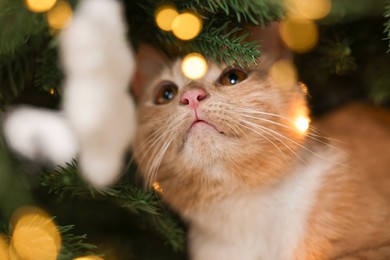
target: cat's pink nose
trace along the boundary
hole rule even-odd
[[[180,98],[180,104],[183,105],[188,105],[190,109],[191,108],[195,108],[198,106],[199,102],[203,100],[207,97],[207,93],[204,90],[197,88],[193,89],[190,89],[184,92]]]

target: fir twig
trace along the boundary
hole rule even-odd
[[[46,49],[42,52],[40,57],[36,61],[36,71],[34,77],[34,82],[36,86],[49,93],[50,89],[56,89],[55,93],[59,93],[61,80],[62,82],[63,75],[60,69],[58,53],[58,40],[52,38]]]
[[[194,9],[205,11],[212,14],[216,14],[221,13],[231,21],[235,21],[240,24],[244,23],[248,24],[261,25],[265,25],[275,20],[279,20],[283,15],[284,11],[283,12],[282,4],[280,0],[259,0],[255,1],[251,0],[223,0],[219,1],[211,0],[193,0],[192,5]]]
[[[74,227],[74,225],[69,225],[67,226],[59,226],[58,229],[61,235],[62,240],[61,249],[59,254],[57,258],[59,260],[69,260],[78,257],[86,255],[92,255],[97,254],[94,252],[97,247],[95,245],[89,244],[84,242],[87,236],[85,235],[76,235],[69,233]]]
[[[76,161],[73,161],[65,167],[61,167],[51,172],[45,172],[41,174],[41,184],[49,188],[49,192],[56,194],[61,198],[68,196],[82,198],[101,198],[111,200],[117,205],[126,209],[133,214],[142,215],[155,230],[164,238],[166,243],[171,245],[173,249],[179,251],[184,249],[185,241],[184,231],[176,221],[169,214],[155,192],[151,191],[145,191],[133,186],[119,186],[97,190],[90,187],[80,180]]]
[[[390,1],[387,1],[385,8],[385,11],[384,16],[387,20],[384,25],[385,26],[384,33],[388,34],[387,35],[387,37],[385,39],[389,41],[388,48],[388,54],[390,51]]]
[[[219,64],[224,63],[231,67],[234,63],[242,67],[257,63],[257,59],[260,55],[259,46],[257,42],[253,41],[246,41],[249,35],[249,33],[244,34],[239,36],[238,34],[242,30],[237,27],[229,29],[229,22],[226,23],[218,27],[212,25],[202,34],[195,40],[189,43],[189,49],[199,52],[211,58]]]

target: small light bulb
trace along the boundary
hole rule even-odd
[[[102,257],[98,256],[91,255],[89,256],[84,256],[75,258],[72,260],[104,260]]]
[[[156,23],[158,27],[162,30],[167,31],[171,31],[172,29],[172,25],[175,18],[179,15],[177,11],[174,7],[170,6],[162,6],[156,11],[155,18]]]
[[[205,59],[201,54],[195,53],[191,53],[184,57],[181,67],[183,73],[187,78],[195,80],[200,78],[204,76],[208,68],[207,63]]]
[[[71,7],[69,3],[64,1],[60,1],[50,10],[48,11],[46,15],[49,26],[53,29],[62,29],[68,25],[71,20],[72,15],[72,11]]]
[[[183,13],[178,16],[173,20],[172,29],[174,35],[178,38],[182,40],[190,40],[194,38],[201,32],[202,28],[202,22],[200,18],[196,15],[195,14],[186,12],[187,13]]]
[[[289,18],[281,23],[280,28],[280,34],[282,39],[288,48],[298,53],[305,53],[311,51],[316,45],[318,41],[318,28],[316,24],[312,20],[306,19],[301,19]]]
[[[306,133],[307,129],[308,130],[310,123],[310,121],[308,117],[306,116],[301,116],[297,117],[294,123],[297,130],[302,133]]]
[[[52,218],[45,212],[39,208],[31,207],[22,207],[15,212],[11,220],[13,228],[12,237],[10,245],[17,255],[22,259],[30,259],[31,255],[36,259],[56,259],[59,253],[61,246],[61,239],[60,234]]]
[[[296,68],[292,61],[284,59],[281,59],[273,63],[269,71],[269,75],[272,81],[276,83],[279,86],[286,89],[290,88],[296,84],[298,77],[297,69]]]
[[[155,191],[159,193],[163,193],[163,190],[160,184],[156,181],[154,182],[153,182],[152,186]]]
[[[30,11],[39,13],[48,11],[49,10],[55,5],[56,1],[57,0],[25,0],[26,5],[27,7]]]

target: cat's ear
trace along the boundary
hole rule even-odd
[[[268,26],[262,27],[258,26],[248,28],[252,35],[248,39],[252,41],[259,41],[261,54],[260,61],[260,68],[267,70],[274,62],[280,59],[292,59],[292,52],[286,47],[281,38],[279,31],[279,22],[271,22]]]
[[[160,52],[155,48],[149,45],[145,44],[140,44],[137,51],[136,62],[136,70],[132,82],[132,88],[133,92],[137,98],[141,95],[143,87],[161,71],[168,61],[166,57]]]

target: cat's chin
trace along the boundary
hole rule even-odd
[[[183,152],[184,157],[187,162],[193,162],[196,166],[208,164],[212,161],[220,156],[226,148],[227,141],[224,133],[220,131],[213,125],[203,120],[200,120],[193,123],[189,128],[185,135],[184,141]]]
[[[184,141],[186,142],[191,139],[193,138],[198,139],[203,139],[203,142],[207,140],[210,136],[210,138],[214,138],[217,136],[221,136],[225,134],[223,132],[218,130],[215,126],[203,120],[198,120],[192,123],[192,124],[186,132]],[[202,142],[202,140],[198,140],[198,142]]]

